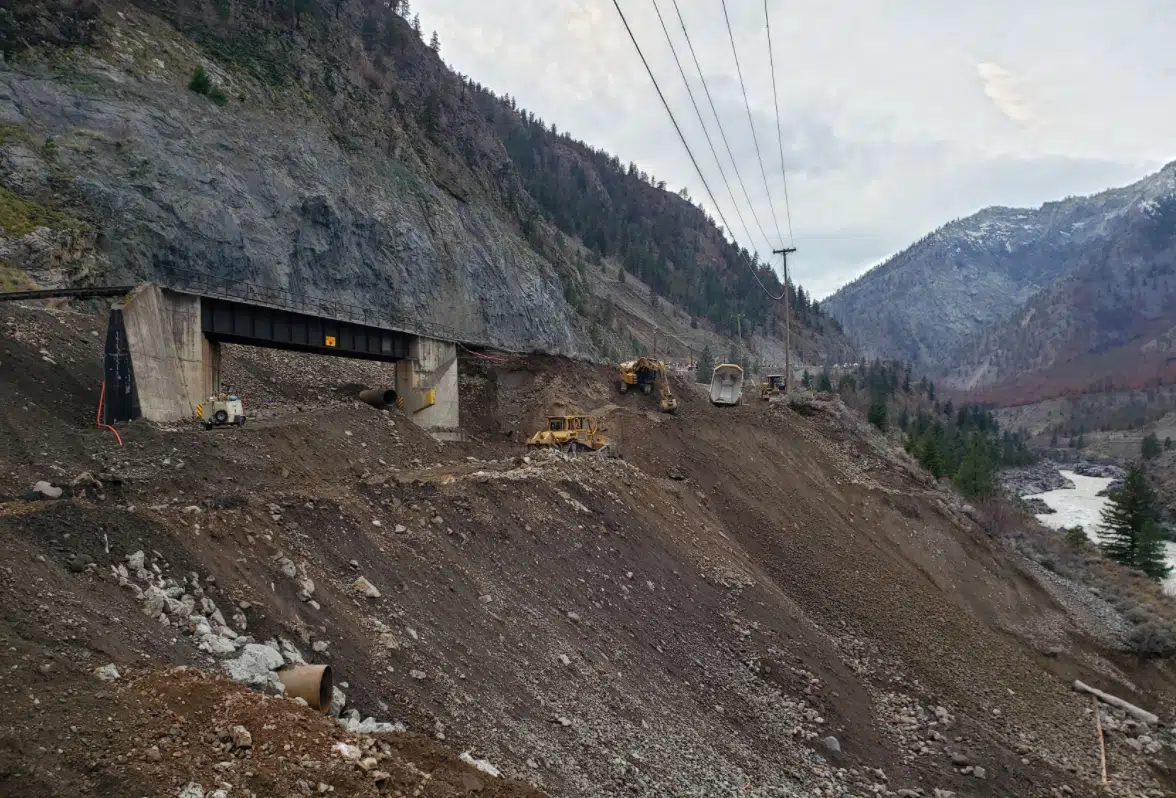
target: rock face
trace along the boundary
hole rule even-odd
[[[1176,163],[1137,183],[1091,196],[1048,203],[1037,209],[990,208],[941,228],[826,299],[825,306],[868,355],[913,361],[920,370],[949,374],[952,386],[974,388],[1058,365],[1069,358],[1121,344],[1145,329],[1154,333],[1176,290],[1171,257],[1176,220]]]
[[[13,146],[0,161],[8,184],[36,186],[48,183],[57,167],[73,172],[72,187],[105,229],[102,253],[112,283],[151,279],[170,281],[190,273],[287,289],[299,295],[340,300],[377,309],[414,330],[425,321],[453,329],[466,338],[514,348],[543,344],[566,353],[587,354],[555,270],[484,206],[463,203],[390,159],[345,151],[327,129],[307,117],[294,127],[261,113],[217,111],[204,97],[150,80],[125,84],[101,100],[56,81],[0,70],[0,124],[16,125],[72,141],[77,130],[125,131],[126,144],[94,138],[80,140],[80,150],[62,147],[51,163]]]

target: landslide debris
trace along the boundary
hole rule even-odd
[[[1069,688],[1077,678],[1171,719],[1175,706],[1165,669],[1121,653],[1097,634],[1110,622],[1046,579],[977,521],[985,511],[964,504],[833,397],[813,396],[801,413],[784,403],[717,410],[696,386],[676,381],[680,413],[667,418],[640,395],[616,396],[607,369],[553,357],[461,362],[465,443],[439,444],[397,411],[375,410],[330,387],[379,379],[374,367],[302,356],[276,359],[228,346],[224,355],[248,407],[256,385],[267,391],[266,416],[243,428],[206,432],[196,425],[125,425],[123,448],[93,423],[99,318],[65,312],[0,307],[0,362],[16,365],[0,382],[0,541],[9,557],[0,568],[0,690],[14,709],[0,723],[0,788],[23,795],[194,794],[296,795],[334,785],[336,794],[411,794],[436,770],[421,795],[462,795],[467,775],[480,780],[483,794],[597,796],[1053,796],[1096,794],[1100,770],[1092,704]],[[1168,727],[1141,730],[1105,713],[1112,796],[1162,795],[1172,790],[1173,737]],[[597,412],[625,459],[526,452],[507,432],[528,433],[548,412]],[[339,691],[326,717],[275,693],[274,670],[302,661],[331,665]],[[63,489],[57,499],[31,490],[40,480]],[[391,774],[383,793],[373,771]]]

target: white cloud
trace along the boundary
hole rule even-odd
[[[1013,121],[1031,127],[1039,122],[1038,112],[1028,96],[1021,80],[998,64],[991,62],[982,62],[977,64],[976,71],[982,82],[984,93],[1001,113]]]
[[[932,3],[916,0],[769,0],[792,214],[797,246],[795,277],[819,296],[939,225],[989,204],[1033,204],[1132,181],[1176,156],[1176,103],[1176,50],[1168,41],[1176,27],[1176,3],[1124,0],[1111,7],[1102,0],[1031,3],[995,0],[980,4]],[[419,8],[426,31],[439,29],[443,57],[461,71],[589,143],[614,153],[699,198],[705,193],[610,2],[591,0],[431,0]],[[720,4],[711,0],[677,0],[755,208],[771,239],[776,238],[766,196],[782,211],[783,190],[762,3],[728,2],[768,181],[766,189],[756,157]],[[763,252],[778,241],[763,241],[745,207],[750,234],[741,231],[651,5],[647,0],[620,1],[725,215],[744,245]],[[699,85],[670,0],[658,0],[694,88]],[[716,131],[712,132],[724,166],[728,160]],[[743,203],[742,191],[729,173],[736,198]],[[708,125],[709,109],[698,93]]]

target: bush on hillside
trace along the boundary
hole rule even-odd
[[[220,107],[228,103],[228,96],[223,89],[215,84],[211,77],[202,65],[198,65],[194,70],[188,86],[191,91],[207,97]]]

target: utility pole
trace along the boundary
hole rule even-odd
[[[797,251],[795,247],[789,247],[778,250],[773,250],[773,254],[779,254],[783,256],[784,270],[784,297],[786,305],[786,334],[785,338],[786,354],[786,393],[791,393],[792,387],[792,379],[790,335],[791,297],[789,289],[788,266],[788,255]]]
[[[737,316],[737,330],[739,350],[740,367],[743,368],[743,349],[741,333],[741,312]]]

